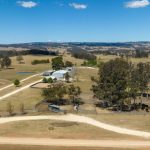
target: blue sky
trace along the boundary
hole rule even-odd
[[[113,42],[136,41],[150,41],[150,0],[22,0],[0,0],[0,43],[10,43],[33,42],[46,42],[50,41],[57,42],[61,41],[84,42]]]

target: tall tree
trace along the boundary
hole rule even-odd
[[[66,89],[65,85],[60,83],[59,84],[57,83],[53,83],[55,84],[50,84],[48,88],[43,90],[42,92],[42,96],[49,102],[56,104],[59,104],[60,102],[63,98],[66,93]]]
[[[92,87],[93,92],[95,97],[96,97],[101,100],[111,101],[109,103],[116,104],[121,107],[122,107],[123,104],[125,99],[128,97],[127,89],[128,83],[128,72],[129,66],[128,62],[122,59],[118,58],[114,60],[111,60],[102,65],[100,69],[99,70],[99,76],[98,80],[94,80],[95,83],[94,84]]]
[[[18,55],[16,58],[16,60],[20,63],[24,60],[22,55]]]
[[[147,91],[148,90],[148,86],[150,79],[150,64],[148,63],[138,63],[137,66],[137,70],[138,84],[139,91],[141,94],[141,98],[140,96],[141,100],[141,104],[142,102],[142,97],[143,93]]]
[[[70,76],[68,72],[65,74],[65,80],[68,84],[70,80]]]
[[[129,74],[128,81],[128,86],[127,91],[128,89],[128,94],[129,98],[133,99],[134,101],[134,107],[135,105],[137,96],[138,96],[139,89],[138,85],[139,85],[138,77],[137,72],[138,74],[137,69],[132,63],[130,63],[129,72],[128,76]]]
[[[67,92],[69,96],[72,101],[73,105],[74,104],[79,100],[79,95],[81,94],[81,90],[79,86],[70,85],[68,88]]]
[[[11,67],[11,59],[7,56],[5,56],[2,61],[3,61],[5,67],[8,68],[10,65]]]
[[[52,66],[53,70],[59,70],[63,68],[64,66],[63,58],[59,56],[60,57],[56,57],[52,59]]]

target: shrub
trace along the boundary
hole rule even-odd
[[[39,64],[43,64],[50,63],[49,59],[45,59],[47,60],[34,60],[30,63],[33,65]]]
[[[46,81],[49,83],[53,83],[53,80],[54,79],[50,78]]]
[[[14,84],[17,88],[20,84],[20,82],[17,78],[14,82]]]
[[[45,78],[43,78],[43,83],[48,83],[48,80]]]

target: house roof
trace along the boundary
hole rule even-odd
[[[58,70],[60,71],[56,71],[51,75],[60,74],[65,74],[69,71],[65,70]]]

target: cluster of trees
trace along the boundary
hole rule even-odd
[[[54,104],[60,105],[71,104],[69,103],[76,104],[80,104],[81,102],[81,100],[79,96],[80,96],[81,92],[81,91],[80,87],[72,85],[67,86],[62,83],[52,83],[54,84],[50,84],[48,88],[47,88],[42,91],[42,95],[47,101],[48,102]]]
[[[45,55],[58,56],[58,52],[56,51],[50,51],[43,49],[31,49],[27,50],[18,51],[14,50],[7,50],[9,51],[4,50],[0,50],[0,54],[3,56],[9,56],[9,57],[21,55]]]
[[[28,54],[35,55],[48,55],[57,56],[58,54],[58,52],[56,51],[51,51],[39,49],[31,49],[25,52]]]
[[[47,78],[43,78],[43,83],[53,83],[54,82],[52,78],[48,78],[47,80]]]
[[[17,60],[20,65],[24,59],[22,55],[19,54],[16,58],[16,60]]]
[[[60,70],[64,68],[65,67],[72,67],[73,65],[73,63],[69,61],[64,62],[63,57],[59,56],[54,58],[53,58],[51,62],[51,63],[53,70]]]
[[[82,49],[82,48],[74,46],[69,50],[67,51],[71,52],[72,56],[76,58],[90,60],[95,60],[96,58],[96,56],[92,54],[87,51]]]
[[[136,50],[135,57],[138,58],[142,58],[146,57],[146,59],[149,55],[149,53],[145,51],[140,50]]]
[[[0,65],[2,69],[5,68],[6,68],[10,67],[12,62],[10,58],[7,56],[2,57],[1,55],[0,60]]]
[[[108,61],[102,65],[101,66],[99,70],[98,79],[94,79],[96,78],[92,77],[94,84],[92,87],[92,90],[94,94],[94,97],[98,98],[99,100],[103,100],[109,102],[110,106],[112,106],[117,105],[120,110],[122,110],[124,105],[130,105],[132,100],[134,100],[134,105],[136,100],[136,99],[139,94],[144,95],[142,94],[148,91],[148,86],[150,79],[150,64],[148,63],[138,63],[136,66],[129,62],[121,58],[117,58],[117,59]],[[142,98],[141,100],[141,105],[142,103]]]
[[[33,65],[40,64],[50,63],[49,59],[44,59],[46,60],[42,59],[44,60],[34,60],[30,63]]]

